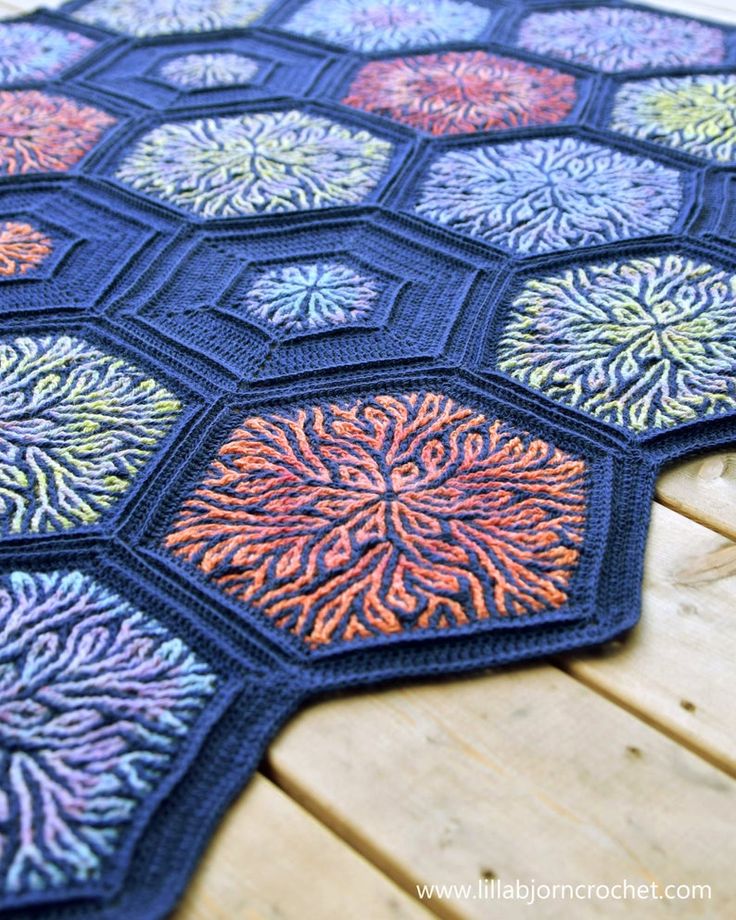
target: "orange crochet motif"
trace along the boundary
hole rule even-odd
[[[230,436],[192,496],[186,500],[164,544],[179,557],[196,564],[215,585],[312,645],[419,629],[456,627],[487,618],[544,613],[562,606],[577,562],[584,529],[586,501],[586,464],[550,444],[441,394],[412,393],[398,397],[388,395],[247,418]]]

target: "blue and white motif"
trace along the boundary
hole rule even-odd
[[[375,280],[359,273],[343,263],[331,261],[321,261],[286,265],[271,269],[258,276],[243,303],[243,310],[249,315],[276,328],[282,332],[292,334],[312,332],[361,322],[369,316],[381,290]]]
[[[582,246],[587,246],[667,232],[676,223],[683,195],[678,172],[646,158],[631,155],[601,145],[570,137],[555,137],[449,151],[433,161],[421,185],[415,211],[420,216],[451,229],[526,256]]]

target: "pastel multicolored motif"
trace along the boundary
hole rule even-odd
[[[76,32],[59,29],[33,22],[0,23],[0,83],[6,85],[43,80],[57,76],[64,70],[83,59],[97,46],[98,42]]]
[[[382,115],[435,135],[457,134],[560,122],[571,112],[576,100],[575,79],[548,67],[533,66],[525,62],[480,51],[450,51],[444,53],[371,61],[359,70],[343,103],[375,114]]]
[[[50,335],[37,338],[22,336],[0,342],[0,482],[0,534],[34,534],[51,533],[94,524],[128,490],[139,469],[149,460],[159,441],[167,434],[182,406],[169,391],[129,362],[104,352],[80,339],[65,335]]]
[[[308,0],[283,26],[287,31],[366,52],[418,47],[454,41],[469,41],[478,37],[489,23],[490,11],[467,0],[329,0]]]
[[[678,172],[653,161],[573,137],[552,137],[452,150],[439,156],[430,166],[422,183],[414,210],[420,216],[451,229],[525,255],[605,243],[669,231],[678,217],[683,193]]]
[[[164,124],[145,134],[125,157],[116,171],[116,177],[137,191],[206,218],[287,212],[361,203],[386,173],[393,146],[365,130],[353,129],[329,119],[298,110],[289,110],[207,118]]]
[[[706,262],[674,254],[582,266],[528,282],[514,303],[498,348],[498,367],[553,399],[640,434],[736,410],[736,277]]]
[[[719,64],[725,59],[725,36],[721,29],[695,20],[625,7],[595,6],[590,8],[564,9],[547,12],[534,12],[523,21],[519,31],[518,44],[527,50],[611,72],[695,65]]]
[[[491,619],[524,617],[552,612],[566,604],[585,529],[587,474],[585,463],[541,439],[441,394],[422,392],[316,404],[304,408],[247,417],[224,444],[199,485],[184,503],[164,543],[177,557],[197,566],[210,582],[280,628],[298,635],[312,648],[361,638],[409,635],[425,629],[451,630]]]
[[[674,148],[693,155],[721,162],[736,162],[736,74],[700,74],[677,77],[661,77],[624,84],[616,94],[610,125],[612,130],[640,139]]]
[[[24,220],[6,220],[0,222],[0,278],[16,279],[20,276],[32,275],[34,269],[38,268],[53,251],[53,242],[47,235]]]
[[[258,275],[243,302],[242,307],[244,314],[291,336],[359,323],[369,317],[380,292],[380,284],[370,277],[363,275],[346,265],[335,261],[293,263],[272,268]]]
[[[251,81],[259,70],[260,65],[258,61],[245,55],[231,52],[198,52],[175,57],[164,62],[159,70],[159,76],[173,85],[185,90],[204,89],[242,84]]]
[[[0,884],[5,895],[39,894],[60,889],[71,892],[101,878],[109,860],[121,846],[140,808],[155,794],[175,764],[192,726],[217,689],[218,681],[207,665],[168,629],[90,577],[77,571],[41,573],[17,571],[0,578],[0,700],[2,744],[0,748]]]
[[[0,91],[0,175],[19,175],[41,172],[65,172],[73,166],[98,143],[106,130],[116,123],[116,119],[106,112],[63,96],[32,90]]]
[[[141,37],[183,32],[200,32],[230,28],[241,28],[251,24],[266,11],[272,0],[92,0],[71,14],[77,20],[111,30]]]

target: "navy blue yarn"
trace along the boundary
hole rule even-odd
[[[157,450],[155,460],[97,527],[60,535],[0,540],[0,570],[77,568],[89,572],[172,628],[224,678],[224,689],[201,736],[190,739],[186,770],[140,818],[132,846],[112,858],[101,881],[67,899],[57,892],[44,903],[0,901],[0,913],[21,920],[153,920],[167,915],[178,899],[222,812],[251,775],[270,739],[288,717],[308,700],[329,692],[416,676],[446,675],[519,661],[607,641],[632,627],[639,617],[643,555],[656,473],[665,462],[709,447],[734,443],[736,418],[732,413],[641,437],[549,400],[494,369],[494,349],[511,294],[530,273],[610,257],[656,254],[676,248],[736,272],[736,163],[725,167],[654,144],[633,141],[606,130],[612,97],[621,80],[690,72],[735,72],[736,30],[729,28],[726,67],[665,69],[610,75],[514,49],[519,19],[531,9],[593,5],[585,0],[481,3],[493,12],[480,38],[440,49],[484,48],[570,73],[578,80],[579,102],[561,125],[436,139],[339,104],[360,62],[393,54],[361,55],[336,45],[292,37],[279,28],[302,0],[275,3],[254,28],[136,40],[85,26],[61,13],[39,13],[25,19],[67,26],[101,41],[94,54],[45,87],[97,105],[120,119],[101,145],[65,175],[0,178],[0,218],[22,216],[54,236],[57,247],[32,286],[0,286],[3,336],[65,330],[132,361],[182,398],[187,408]],[[476,625],[452,633],[429,629],[416,638],[366,640],[352,646],[312,650],[232,601],[160,549],[161,538],[187,490],[198,480],[221,441],[247,411],[288,406],[298,401],[430,385],[545,438],[585,459],[593,472],[585,544],[566,607],[533,620]],[[684,194],[679,220],[668,235],[525,258],[412,216],[419,172],[442,151],[474,143],[569,134],[648,156],[681,171]],[[395,152],[385,179],[363,206],[297,214],[208,221],[136,195],[111,176],[122,152],[141,133],[165,120],[297,106],[364,128],[394,143]],[[251,271],[293,256],[314,259],[339,255],[382,281],[375,317],[359,328],[287,339],[237,314],[233,300]],[[170,55],[225,48],[253,56],[262,64],[250,86],[183,92],[158,78],[157,69]],[[63,9],[69,13],[86,1],[75,0]]]

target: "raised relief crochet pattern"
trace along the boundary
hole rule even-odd
[[[656,475],[666,462],[735,440],[736,425],[736,29],[612,0],[71,0],[62,7],[0,22],[0,914],[16,920],[160,920],[171,915],[221,814],[254,772],[275,732],[307,701],[350,688],[492,668],[586,648],[622,638],[640,616],[643,555]]]
[[[659,77],[625,84],[616,94],[610,124],[612,130],[640,139],[680,150],[692,155],[724,163],[736,161],[736,75],[720,74],[699,74],[679,77]]]
[[[725,56],[725,36],[722,30],[697,21],[651,11],[604,6],[586,8],[534,12],[523,21],[519,30],[518,44],[525,49],[610,72],[693,65],[720,64]]]
[[[132,365],[75,337],[51,335],[42,338],[20,337],[0,342],[0,406],[3,412],[0,427],[0,532],[21,534],[53,532],[93,524],[128,490],[138,470],[146,463],[180,411],[181,405],[172,393]]]
[[[304,407],[290,413],[247,418],[220,449],[203,480],[185,504],[164,544],[178,556],[195,564],[215,585],[312,645],[433,628],[453,628],[489,618],[526,616],[558,608],[566,599],[585,528],[586,496],[585,463],[547,442],[437,393],[426,392]]]
[[[349,267],[338,262],[316,262],[291,264],[269,270],[259,275],[243,301],[242,307],[245,314],[291,335],[356,323],[369,317],[381,285],[371,278],[360,274]]]
[[[358,51],[369,52],[400,49],[409,45],[422,46],[462,40],[471,40],[479,36],[489,21],[489,11],[482,6],[465,0],[334,0],[330,4],[318,0],[309,0],[286,21],[284,28],[293,33],[342,45]]]
[[[16,278],[33,272],[53,251],[53,242],[46,234],[25,221],[7,220],[0,224],[0,278]]]
[[[569,114],[576,100],[575,79],[570,75],[481,51],[468,51],[388,59],[370,62],[360,69],[343,102],[348,105],[381,115],[435,135],[470,133],[479,131],[558,123]]]
[[[13,91],[0,91],[0,175],[19,175],[42,172],[66,172],[97,144],[106,130],[116,123],[116,119],[110,114],[67,97],[35,90],[17,90]]]
[[[0,23],[0,83],[7,85],[33,81],[40,81],[54,77],[89,54],[98,45],[94,40],[78,33],[29,22]]]
[[[0,692],[2,751],[0,758],[0,840],[2,844],[1,889],[10,894],[45,894],[56,889],[72,891],[98,879],[130,830],[136,814],[170,771],[191,727],[217,687],[217,676],[175,634],[113,592],[79,571],[41,573],[14,571],[0,582]]]
[[[682,198],[681,183],[677,171],[650,160],[570,137],[518,141],[446,152],[433,162],[422,180],[415,212],[420,216],[464,234],[525,254],[547,252],[667,232],[677,219]]]
[[[183,32],[201,32],[247,26],[254,22],[269,5],[269,0],[93,0],[72,13],[77,20],[116,31],[142,37]]]
[[[705,262],[674,254],[571,268],[562,273],[528,281],[513,303],[509,321],[498,347],[500,368],[549,396],[637,432],[669,427],[736,408],[736,276]]]
[[[224,52],[216,53],[193,53],[175,57],[164,62],[158,72],[161,78],[175,86],[184,89],[202,89],[246,83],[254,77],[259,69],[259,62],[244,55]]]
[[[165,124],[142,137],[126,155],[114,175],[135,190],[207,218],[296,211],[359,203],[374,189],[386,171],[392,147],[366,130],[355,130],[329,119],[296,110],[256,113]]]

